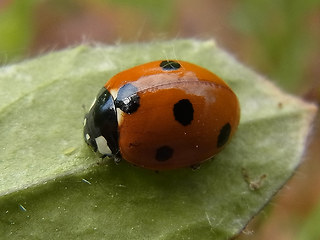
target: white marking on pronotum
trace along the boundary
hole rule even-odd
[[[123,118],[124,112],[118,108],[115,109],[117,116],[118,126],[120,126],[123,120]],[[115,100],[117,96],[118,92],[118,90],[116,89],[110,89],[109,91],[113,98]],[[126,104],[128,104],[130,100],[129,99],[125,99],[124,102]]]
[[[125,114],[121,109],[117,108],[116,110],[117,116],[118,126],[122,126],[121,125],[123,121],[123,115]]]
[[[86,137],[85,135],[87,142],[90,138],[90,136],[87,132]]]
[[[89,110],[90,111],[96,102],[97,99],[95,98],[90,107]]]
[[[83,126],[86,126],[87,120],[87,118],[85,117],[83,122]]]
[[[109,147],[108,146],[106,139],[102,136],[100,136],[96,138],[95,139],[98,149],[98,151],[102,154],[112,154],[112,153]]]
[[[109,91],[113,98],[113,99],[117,99],[116,98],[118,91],[115,89],[110,89]]]

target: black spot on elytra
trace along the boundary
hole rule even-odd
[[[140,99],[138,93],[137,94],[138,88],[133,85],[129,83],[121,87],[118,92],[117,97],[115,101],[115,105],[116,107],[121,109],[124,112],[128,114],[131,114],[135,112],[139,108],[140,104]]]
[[[157,149],[156,153],[155,158],[157,161],[165,161],[169,160],[172,156],[174,151],[171,147],[164,145],[166,146],[163,146]]]
[[[194,111],[192,103],[187,99],[183,99],[174,104],[174,106],[173,111],[175,119],[176,120],[181,124],[184,126],[188,125],[192,122],[193,118],[193,115]]]
[[[163,61],[160,63],[160,67],[164,70],[166,71],[175,70],[179,69],[181,66],[178,62],[170,60],[165,60],[167,61]]]
[[[219,148],[223,146],[228,140],[231,132],[231,125],[228,123],[227,123],[221,128],[218,138],[217,147]]]

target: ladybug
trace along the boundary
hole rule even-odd
[[[99,92],[89,111],[84,117],[84,138],[86,143],[104,156],[113,157],[117,159],[123,159],[135,165],[145,168],[156,170],[166,170],[198,165],[221,151],[234,134],[239,123],[240,111],[239,103],[236,95],[224,81],[210,71],[191,63],[178,60],[160,60],[140,65],[119,73],[112,77]]]

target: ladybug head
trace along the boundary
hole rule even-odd
[[[84,121],[84,138],[86,143],[91,146],[94,151],[98,151],[104,156],[111,156],[115,155],[119,152],[118,141],[118,126],[116,109],[114,100],[111,94],[106,88],[102,88],[96,98],[89,111],[85,116]]]

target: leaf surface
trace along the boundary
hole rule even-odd
[[[0,234],[3,239],[31,239],[143,239],[227,239],[239,233],[247,223],[270,199],[294,172],[300,162],[311,123],[316,111],[316,107],[284,93],[262,77],[240,64],[228,54],[217,47],[213,41],[175,40],[174,41],[108,46],[100,45],[90,46],[84,45],[56,52],[17,64],[0,68],[0,219]],[[241,107],[241,118],[239,128],[231,143],[213,159],[203,164],[199,170],[183,169],[158,173],[132,166],[124,161],[117,165],[111,159],[102,161],[84,143],[82,135],[82,123],[85,112],[104,83],[116,73],[133,66],[158,59],[180,59],[200,65],[215,73],[227,82],[238,96]]]

